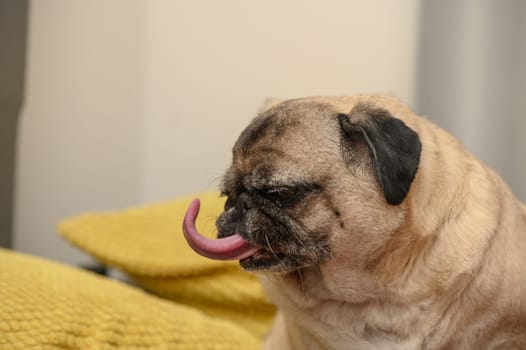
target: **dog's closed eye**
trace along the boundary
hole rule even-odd
[[[295,185],[293,186],[284,186],[272,187],[261,189],[257,191],[259,195],[268,200],[272,202],[280,208],[285,208],[291,206],[295,204],[305,197],[308,193],[312,192],[317,186],[305,185]]]
[[[278,207],[282,208],[289,205],[297,199],[299,191],[296,187],[280,187],[278,188],[271,188],[258,191],[261,196],[277,205]]]

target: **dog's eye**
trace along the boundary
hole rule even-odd
[[[262,191],[262,195],[267,199],[271,201],[279,207],[282,208],[289,205],[293,204],[297,200],[299,199],[301,192],[298,187],[280,187],[276,188],[272,188]]]

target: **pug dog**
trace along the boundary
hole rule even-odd
[[[224,176],[221,192],[227,197],[224,211],[217,220],[218,240],[201,237],[193,225],[200,205],[197,200],[191,204],[184,222],[184,231],[190,245],[200,254],[216,259],[239,259],[243,269],[256,273],[269,297],[279,310],[265,344],[267,349],[526,349],[526,206],[516,199],[510,189],[498,175],[466,150],[455,138],[429,121],[413,114],[408,107],[393,97],[382,95],[363,95],[347,97],[314,97],[274,102],[256,117],[241,134],[234,147],[232,164]]]

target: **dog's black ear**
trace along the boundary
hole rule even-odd
[[[338,117],[343,135],[342,139],[344,152],[353,152],[359,142],[367,145],[374,164],[375,172],[387,202],[392,205],[397,205],[403,202],[409,190],[418,169],[421,147],[419,136],[402,121],[392,116],[387,110],[375,107],[369,104],[359,103],[353,108],[349,114],[339,114]]]

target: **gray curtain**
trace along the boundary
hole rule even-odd
[[[425,115],[457,136],[472,152],[499,172],[510,185],[519,198],[526,201],[526,0],[440,0],[423,0],[422,6],[420,48],[417,100],[417,112]]]

